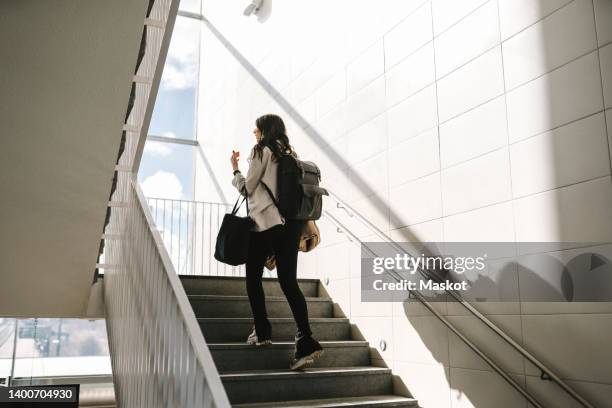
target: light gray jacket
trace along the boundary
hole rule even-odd
[[[279,224],[284,224],[284,219],[280,214],[269,194],[261,183],[263,181],[277,198],[277,176],[278,164],[274,161],[272,152],[268,147],[264,147],[262,153],[261,159],[254,156],[254,150],[252,150],[249,158],[247,159],[249,166],[246,177],[242,173],[237,172],[232,181],[232,185],[243,195],[245,195],[245,188],[248,193],[247,198],[249,206],[249,216],[255,221],[255,225],[252,230],[255,231],[263,231]]]

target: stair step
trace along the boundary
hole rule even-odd
[[[370,396],[353,397],[337,398],[333,398],[309,400],[289,401],[255,403],[251,403],[232,405],[236,408],[348,408],[352,407],[365,408],[409,407],[413,407],[418,406],[418,401],[412,398],[408,398],[395,395],[374,395]]]
[[[294,350],[294,342],[278,342],[271,345],[261,346],[248,345],[243,342],[239,343],[212,343],[208,345],[219,372],[255,370],[287,369],[293,356]],[[368,341],[321,341],[324,351],[313,367],[331,367],[366,366],[370,364],[370,354]]]
[[[187,295],[246,295],[246,285],[244,277],[203,276],[190,276],[182,275],[180,278]],[[298,279],[298,283],[305,297],[318,297],[318,285],[319,281],[316,279]],[[277,279],[275,278],[263,278],[263,285],[266,296],[284,296]]]
[[[252,330],[253,322],[253,318],[197,318],[199,324],[207,343],[232,342],[244,342]],[[350,340],[350,329],[349,320],[345,318],[311,318],[310,323],[311,329],[315,338],[320,341],[333,340]],[[269,320],[272,325],[272,341],[293,341],[297,329],[293,318],[270,318]]]
[[[391,370],[387,368],[373,367],[345,367],[341,368],[312,368],[302,371],[281,370],[271,371],[265,370],[220,374],[231,404],[262,402],[355,397],[381,394],[385,395],[392,394],[393,390]]]
[[[190,295],[189,299],[196,317],[251,317],[252,315],[250,304],[247,296],[200,295]],[[312,318],[317,317],[328,318],[333,317],[333,303],[330,298],[307,297],[308,315]],[[268,296],[266,299],[266,309],[269,317],[292,317],[291,309],[285,297],[273,296]]]

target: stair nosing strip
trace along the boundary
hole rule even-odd
[[[369,395],[358,397],[349,397],[342,399],[352,403],[354,402],[359,403],[361,402],[385,404],[401,402],[409,402],[413,404],[418,404],[418,400],[412,397],[390,394],[383,394],[379,395]],[[319,402],[328,402],[332,403],[339,398],[337,397],[330,398],[320,398],[309,400],[297,400],[275,401],[252,403],[243,403],[234,405],[234,407],[241,408],[271,407],[278,408],[280,403],[297,403],[302,404],[314,401]],[[346,405],[347,407],[356,406],[352,404],[350,405]],[[387,398],[381,401],[380,398]]]
[[[202,294],[200,295],[194,294],[187,296],[190,301],[193,300],[230,301],[248,301],[248,295],[222,295]],[[305,297],[306,302],[332,302],[332,298],[326,297]],[[287,301],[284,296],[266,296],[266,301]]]
[[[227,276],[205,275],[179,275],[179,279],[211,279],[234,280],[245,280],[245,276]],[[319,283],[321,279],[313,278],[297,278],[298,283],[302,282],[307,283]],[[272,277],[263,277],[262,280],[265,281],[278,281],[278,278]]]
[[[261,347],[250,345],[243,342],[215,342],[211,343],[208,343],[209,349],[219,350],[226,349],[255,350],[253,351],[261,350]],[[364,340],[357,340],[335,341],[332,340],[328,341],[319,341],[324,348],[334,348],[353,347],[357,348],[362,347],[369,347],[369,342]],[[295,343],[288,341],[277,341],[279,342],[274,342],[270,345],[266,345],[264,349],[275,348],[293,348]]]
[[[302,371],[286,370],[281,370],[275,371],[269,370],[258,370],[235,372],[220,373],[221,381],[245,381],[268,380],[283,378],[289,378],[302,379],[316,377],[341,376],[376,375],[383,375],[393,373],[390,368],[372,366],[363,366],[359,367],[330,367],[318,370],[311,369]]]
[[[251,317],[242,317],[238,318],[230,317],[203,317],[205,318],[198,317],[197,320],[200,321],[210,321],[222,323],[234,323],[251,322],[252,324],[253,318]],[[312,323],[349,323],[349,319],[340,317],[332,317],[326,318],[312,317],[308,319]],[[294,323],[295,321],[293,317],[289,317],[277,318],[272,317],[267,319],[272,323],[276,322],[281,323],[287,322]]]

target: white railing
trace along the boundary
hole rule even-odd
[[[122,407],[230,407],[229,402],[212,358],[188,299],[166,251],[161,237],[155,226],[147,204],[137,184],[134,180],[130,186],[127,206],[115,210],[113,218],[121,224],[111,223],[113,228],[121,228],[117,238],[108,240],[105,253],[107,262],[104,278],[108,333],[117,399]]]
[[[156,198],[146,198],[154,221],[161,235],[177,273],[183,275],[244,276],[244,266],[231,266],[214,260],[215,245],[218,231],[225,214],[231,210],[232,205],[220,203]]]
[[[180,0],[156,0],[149,15],[143,20],[146,43],[144,58],[134,77],[135,91],[134,105],[123,128],[126,135],[125,149],[118,162],[116,188],[109,202],[110,218],[102,237],[105,242],[103,262],[96,266],[103,272],[105,310],[116,400],[119,407],[230,407],[229,402],[211,355],[178,276],[154,222],[147,203],[137,184],[137,174]]]

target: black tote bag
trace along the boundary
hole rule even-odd
[[[235,214],[246,199],[246,196],[238,205],[239,196],[230,214],[226,213],[224,217],[217,237],[214,256],[217,261],[234,266],[245,264],[247,259],[248,252],[250,231],[252,226],[254,225],[254,221],[248,216],[248,200],[247,203],[247,217],[242,217]]]

